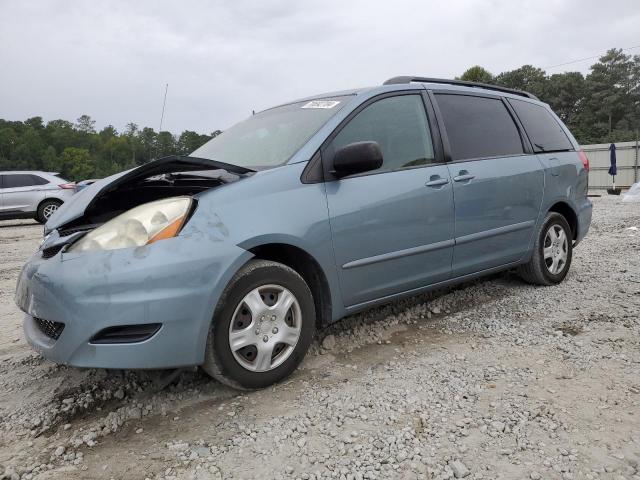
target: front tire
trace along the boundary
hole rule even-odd
[[[316,315],[312,294],[304,280],[297,272],[283,264],[264,260],[251,260],[235,274],[223,293],[216,309],[208,336],[205,354],[205,363],[201,366],[207,373],[222,383],[237,389],[253,389],[264,388],[285,378],[295,370],[304,357],[311,343],[315,331]]]
[[[561,214],[549,211],[542,226],[537,235],[531,260],[526,264],[519,267],[518,272],[522,279],[529,283],[548,286],[557,284],[563,281],[567,274],[572,260],[572,231],[567,221]]]

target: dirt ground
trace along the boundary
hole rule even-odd
[[[457,287],[395,303],[348,318],[318,333],[318,339],[300,369],[286,382],[262,391],[238,393],[213,381],[196,369],[177,373],[83,370],[51,364],[29,350],[21,331],[22,316],[12,300],[16,279],[23,262],[35,251],[42,237],[42,227],[30,221],[0,221],[0,478],[21,479],[187,479],[246,478],[357,479],[367,478],[436,479],[640,479],[640,204],[622,204],[617,197],[594,198],[594,219],[588,238],[575,249],[571,271],[563,284],[553,287],[532,287],[509,272]]]

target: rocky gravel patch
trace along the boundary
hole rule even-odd
[[[21,479],[88,478],[212,479],[284,478],[303,479],[640,479],[640,233],[640,207],[607,197],[596,199],[592,232],[574,252],[572,270],[564,283],[554,287],[532,287],[508,272],[461,286],[400,301],[344,319],[321,332],[300,370],[284,383],[258,392],[240,393],[221,386],[193,368],[180,372],[118,372],[74,369],[45,362],[30,351],[20,336],[20,315],[12,303],[15,269],[36,247],[41,230],[26,223],[0,228],[3,260],[0,269],[0,478]]]

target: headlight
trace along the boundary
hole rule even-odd
[[[191,197],[173,197],[152,202],[138,206],[114,218],[103,225],[90,232],[75,243],[67,250],[77,252],[101,250],[110,250],[147,245],[156,241],[173,237],[177,235],[184,224],[191,207],[192,201]]]

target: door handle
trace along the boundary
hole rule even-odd
[[[435,187],[444,185],[448,183],[449,183],[449,179],[443,178],[438,175],[433,175],[429,178],[431,179],[426,184],[426,186],[431,187]]]
[[[458,176],[453,177],[453,180],[457,182],[468,181],[476,177],[475,176],[475,175],[470,174],[467,170],[461,170],[458,175]]]

